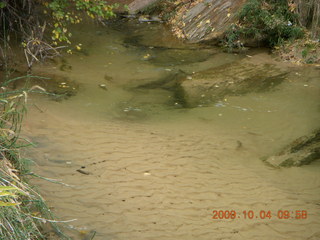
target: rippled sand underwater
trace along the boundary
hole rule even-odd
[[[170,91],[159,89],[141,91],[131,88],[139,82],[158,78],[175,69],[192,72],[234,61],[247,57],[219,52],[218,49],[206,50],[190,49],[197,61],[190,60],[181,64],[186,56],[174,57],[175,53],[162,51],[150,52],[150,48],[144,48],[129,41],[128,36],[142,36],[141,42],[147,45],[153,43],[163,44],[167,32],[155,25],[138,26],[128,35],[112,26],[88,30],[85,26],[78,30],[78,36],[86,34],[82,41],[89,52],[68,57],[67,62],[73,67],[64,73],[55,65],[42,66],[42,71],[64,75],[79,83],[79,91],[76,96],[57,102],[43,96],[31,96],[24,134],[39,146],[26,153],[35,160],[34,171],[42,176],[60,180],[69,186],[54,184],[38,179],[33,180],[60,220],[78,219],[67,224],[71,229],[65,231],[75,239],[85,239],[95,231],[94,240],[144,240],[161,239],[184,240],[204,239],[257,240],[271,239],[284,240],[320,239],[320,186],[319,161],[307,166],[284,169],[275,169],[263,164],[260,158],[275,153],[291,141],[319,127],[320,113],[319,109],[320,89],[319,81],[315,78],[320,71],[314,68],[291,68],[299,76],[282,84],[273,91],[228,97],[227,101],[212,104],[206,107],[188,108],[175,107]],[[224,216],[213,219],[215,211],[233,211],[237,212],[234,219]],[[261,219],[260,211],[270,212],[270,218]],[[166,47],[175,47],[183,43],[168,41]],[[156,57],[151,61],[146,61],[147,54]],[[281,217],[284,211],[290,215],[287,219]],[[102,89],[99,84],[106,84],[108,90]],[[302,212],[307,214],[300,219],[296,219]],[[138,110],[128,114],[133,108]]]

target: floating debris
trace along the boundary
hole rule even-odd
[[[147,55],[143,56],[143,60],[147,60],[152,56],[149,54],[145,54]]]
[[[81,169],[77,169],[79,170],[75,170],[78,172],[85,175],[90,175],[90,173]]]
[[[108,90],[106,84],[99,84],[98,86],[104,90],[108,91],[106,90]]]
[[[216,105],[213,106],[218,107],[226,107],[226,104],[220,101],[214,104]]]
[[[139,22],[162,22],[162,20],[157,16],[140,16],[138,19]]]
[[[126,107],[123,111],[125,112],[129,112],[133,111],[140,112],[143,110],[139,108],[130,107]]]

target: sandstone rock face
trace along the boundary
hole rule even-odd
[[[319,129],[308,135],[299,138],[287,146],[280,152],[276,155],[263,160],[267,163],[275,167],[285,167],[300,166],[309,164],[314,161],[320,159],[320,129]]]
[[[184,38],[193,42],[198,42],[207,40],[211,40],[220,39],[232,23],[236,21],[236,12],[242,7],[246,0],[199,0],[197,1],[189,1],[178,8],[174,18],[170,22],[172,26],[174,31],[178,37]]]
[[[257,65],[243,60],[238,62],[224,65],[201,72],[195,74],[183,81],[181,85],[186,103],[190,107],[194,107],[200,105],[206,105],[209,103],[220,100],[229,95],[238,95],[251,92],[266,91],[279,84],[284,80],[287,73],[282,69],[277,68],[275,65],[263,64]]]
[[[190,42],[213,41],[221,39],[226,31],[232,23],[236,22],[236,14],[247,0],[197,0],[193,1],[185,0],[173,2],[173,10],[169,9],[167,13],[174,16],[169,23],[173,31],[179,38],[183,38],[189,40]],[[124,4],[128,5],[130,14],[136,14],[144,10],[148,7],[154,4],[162,4],[161,0],[121,0],[117,1],[122,5]],[[112,4],[115,0],[111,0]]]
[[[157,2],[161,1],[159,0],[135,0],[128,5],[129,9],[129,13],[131,14],[135,14],[151,5],[156,3]]]

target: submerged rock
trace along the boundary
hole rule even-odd
[[[287,146],[281,151],[277,154],[266,159],[264,159],[265,162],[275,167],[285,167],[300,166],[309,164],[312,162],[320,159],[320,128],[310,134],[299,138],[294,141]]]
[[[265,64],[257,65],[244,61],[227,64],[201,72],[195,74],[190,78],[182,82],[181,86],[186,103],[191,107],[194,107],[198,105],[205,105],[209,103],[223,99],[225,96],[245,94],[251,92],[266,91],[281,83],[285,79],[287,72],[278,68],[274,65]]]
[[[206,61],[209,58],[216,54],[216,51],[210,49],[206,50],[207,49],[202,49],[198,51],[196,51],[193,49],[170,49],[164,50],[160,49],[158,52],[156,48],[154,51],[154,57],[150,58],[149,62],[150,62],[155,65],[160,66],[171,66],[184,65]]]
[[[179,71],[169,74],[166,76],[162,78],[140,85],[135,88],[140,89],[162,89],[170,91],[173,93],[173,96],[170,103],[168,104],[173,104],[177,107],[178,106],[187,107],[183,94],[182,88],[181,87],[181,83],[188,77],[186,73],[180,70]]]
[[[144,89],[153,89],[160,88],[168,90],[171,90],[177,86],[181,80],[185,78],[186,75],[187,74],[182,71],[180,69],[180,71],[173,73],[159,79],[137,86],[137,88]]]
[[[104,80],[109,82],[113,82],[114,79],[112,79],[114,78],[106,74],[104,76]]]

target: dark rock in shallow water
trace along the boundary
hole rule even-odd
[[[138,86],[137,88],[148,89],[153,89],[160,88],[168,90],[171,90],[176,87],[179,82],[187,76],[187,74],[180,70],[179,71],[168,75],[162,78]]]
[[[184,65],[206,61],[208,58],[213,56],[216,52],[212,50],[208,49],[209,50],[203,49],[199,49],[199,51],[195,51],[194,49],[169,49],[165,50],[161,49],[158,52],[156,48],[154,51],[154,57],[150,58],[149,62],[150,62],[155,65],[160,66],[171,66]]]
[[[188,107],[185,101],[182,88],[181,87],[181,83],[187,78],[187,74],[180,70],[178,71],[170,74],[164,77],[151,82],[146,83],[137,87],[137,89],[162,89],[167,90],[173,92],[173,96],[172,101],[170,104],[171,105],[186,107]]]
[[[71,71],[72,70],[72,66],[67,64],[63,64],[58,68],[62,71]]]
[[[256,65],[249,62],[241,61],[236,63],[227,64],[201,72],[195,74],[187,80],[182,82],[181,86],[183,91],[184,98],[188,105],[194,107],[198,105],[205,105],[222,99],[226,96],[235,95],[239,95],[253,92],[266,91],[271,89],[282,82],[286,78],[287,72],[272,65],[266,64]]]
[[[320,128],[310,134],[297,139],[287,146],[280,152],[274,156],[272,156],[264,160],[267,163],[275,167],[285,167],[300,166],[309,164],[312,162],[320,159]]]
[[[114,78],[106,74],[104,76],[104,80],[108,81],[109,82],[113,82],[114,79],[112,79]]]

